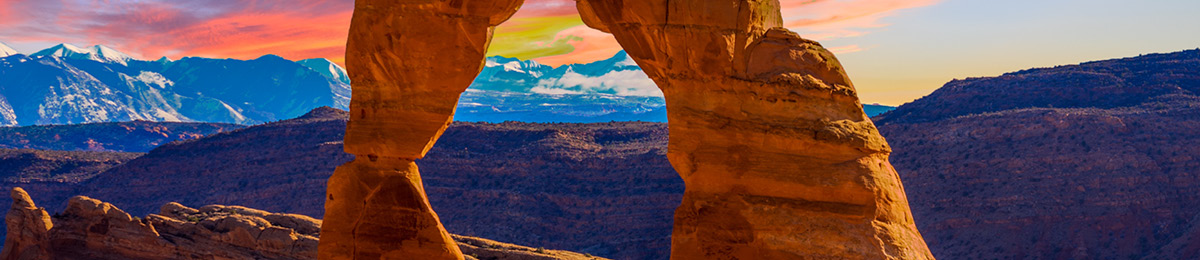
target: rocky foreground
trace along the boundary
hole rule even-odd
[[[15,187],[12,191],[13,205],[6,217],[9,232],[0,259],[268,259],[316,259],[321,220],[295,214],[274,213],[238,206],[209,205],[196,209],[172,202],[162,206],[159,213],[141,217],[134,217],[114,205],[84,196],[70,198],[66,211],[52,216],[43,208],[39,208],[23,189]],[[558,259],[569,260],[602,259],[598,257],[566,251],[541,249],[503,243],[486,239],[454,235],[453,237],[468,259],[491,260],[547,260]]]

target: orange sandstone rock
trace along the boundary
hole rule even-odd
[[[676,211],[672,250],[672,259],[932,259],[914,224],[900,179],[887,160],[890,149],[862,109],[854,88],[835,57],[817,43],[802,38],[782,27],[778,1],[579,0],[577,5],[587,25],[611,33],[664,92],[668,107],[670,137],[668,158],[687,184],[682,204]]]
[[[508,19],[522,4],[523,0],[464,1],[452,0],[407,1],[357,0],[347,47],[347,65],[354,85],[345,142],[345,152],[356,155],[356,160],[338,168],[329,180],[325,214],[319,253],[320,259],[463,259],[463,255],[430,207],[414,160],[423,157],[451,121],[458,98],[482,69],[484,56],[495,26]]]
[[[681,1],[673,0],[576,0],[582,17],[589,26],[611,33],[665,93],[670,123],[669,160],[687,184],[682,205],[677,209],[672,254],[673,259],[932,259],[915,225],[900,180],[887,159],[891,150],[862,109],[854,88],[836,58],[821,46],[783,28],[778,0]],[[321,259],[373,259],[378,258],[463,259],[428,204],[414,160],[424,156],[451,119],[457,99],[480,70],[493,27],[507,19],[521,5],[521,0],[459,1],[406,1],[358,0],[348,43],[347,62],[355,88],[344,147],[356,160],[339,168],[330,180],[320,251]]]
[[[195,209],[173,202],[163,205],[159,214],[152,214],[142,218],[132,217],[124,211],[109,203],[82,196],[71,198],[67,211],[53,217],[34,205],[32,200],[20,187],[12,191],[14,202],[6,221],[10,228],[1,260],[100,259],[124,260],[128,259],[163,260],[236,259],[317,259],[319,231],[323,220],[295,214],[275,213],[238,206],[210,205]],[[510,260],[568,260],[603,259],[569,251],[537,249],[474,237],[454,236],[454,240],[467,252],[467,259],[487,259]]]
[[[11,192],[11,196],[14,201],[10,210],[5,219],[8,231],[3,251],[0,255],[0,259],[35,259],[48,253],[46,246],[43,242],[47,240],[49,231],[53,226],[50,216],[44,208],[38,208],[23,188],[14,188]]]

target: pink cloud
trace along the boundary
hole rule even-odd
[[[596,61],[609,58],[622,49],[620,45],[612,35],[590,28],[585,25],[580,25],[562,31],[556,36],[559,38],[574,36],[580,39],[568,42],[576,49],[569,54],[557,55],[534,59],[540,63],[555,66],[566,64]]]
[[[857,52],[864,50],[863,48],[862,48],[858,45],[848,45],[844,46],[839,46],[826,48],[830,51],[836,54],[841,54]]]
[[[291,59],[325,57],[339,62],[343,60],[345,40],[354,0],[0,0],[0,41],[89,44],[104,44],[143,58],[195,56],[248,59],[267,54],[275,54]],[[801,33],[806,37],[821,40],[860,36],[887,25],[879,21],[899,10],[936,4],[939,0],[781,0],[786,26]],[[547,65],[586,62],[607,58],[621,49],[612,36],[583,26],[575,26],[559,32],[556,37],[562,39],[580,39],[568,41],[576,50],[568,54],[536,58]],[[574,0],[528,0],[515,17],[543,17],[575,14]]]
[[[38,16],[0,19],[0,39],[15,42],[60,42],[107,45],[143,58],[194,56],[223,57],[247,59],[269,54],[275,54],[291,59],[325,57],[338,61],[342,60],[347,30],[353,7],[353,0],[266,0],[235,1],[231,0],[191,1],[156,0],[152,1],[108,0],[46,0],[20,2],[5,0],[0,6],[11,11],[13,5],[20,5],[22,12]]]

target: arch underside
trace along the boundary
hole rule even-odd
[[[579,12],[589,26],[610,33],[663,91],[667,102],[670,138],[668,157],[687,187],[675,217],[672,248],[672,259],[932,259],[915,225],[899,178],[887,160],[890,148],[863,111],[854,89],[834,55],[819,45],[781,27],[778,0],[687,1],[683,0],[576,0]],[[320,259],[464,259],[427,201],[415,160],[423,157],[452,120],[457,99],[481,70],[494,27],[509,18],[522,5],[522,0],[434,0],[412,1],[357,0],[345,58],[354,87],[344,148],[357,159],[338,168],[329,180],[325,216],[321,234]]]

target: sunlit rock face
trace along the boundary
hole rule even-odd
[[[835,57],[817,43],[782,28],[778,1],[578,0],[576,4],[587,25],[611,33],[662,90],[667,100],[670,137],[668,157],[687,185],[682,204],[676,212],[672,251],[673,259],[932,259],[913,221],[902,184],[887,158],[891,150],[864,112],[852,84]],[[457,99],[480,70],[493,27],[508,18],[521,5],[521,0],[395,2],[358,0],[346,56],[354,88],[345,148],[358,159],[339,168],[330,180],[320,251],[323,259],[373,259],[378,258],[459,259],[463,258],[429,206],[414,159],[423,157],[451,119]]]
[[[338,168],[329,181],[319,258],[325,259],[463,259],[463,255],[444,228],[428,203],[414,159],[422,158],[451,121],[457,101],[483,67],[485,54],[495,26],[508,19],[523,4],[521,0],[466,1],[452,0],[413,1],[359,0],[356,4],[347,49],[346,61],[353,87],[349,121],[345,141],[345,151],[356,156],[355,160]]]
[[[915,227],[901,182],[887,159],[891,149],[864,113],[852,84],[834,55],[819,45],[781,27],[778,1],[708,1],[580,0],[577,5],[587,25],[611,33],[663,91],[667,102],[670,137],[668,157],[687,185],[682,204],[676,211],[672,250],[672,259],[918,259],[933,258]]]

